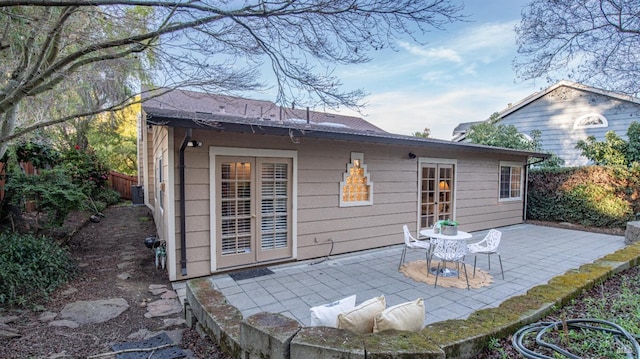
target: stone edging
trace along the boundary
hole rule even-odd
[[[267,358],[278,359],[301,358],[406,358],[471,358],[484,349],[491,338],[500,338],[508,336],[524,325],[540,320],[556,307],[564,305],[583,291],[592,287],[613,275],[640,263],[640,241],[621,249],[614,253],[553,278],[546,284],[534,287],[523,295],[510,298],[497,307],[477,311],[464,320],[449,320],[430,324],[418,333],[392,331],[363,335],[359,335],[345,330],[322,327],[301,327],[299,322],[278,313],[259,313],[243,319],[240,311],[229,304],[221,293],[213,289],[210,281],[205,278],[194,279],[187,282],[186,291],[185,314],[189,326],[195,324],[233,358]]]

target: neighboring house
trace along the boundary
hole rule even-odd
[[[432,226],[438,219],[453,218],[459,221],[462,230],[473,231],[523,222],[527,158],[547,155],[515,150],[390,134],[360,118],[279,107],[270,102],[211,95],[186,91],[173,91],[144,102],[139,136],[140,184],[144,185],[144,199],[154,216],[158,238],[166,241],[168,273],[172,281],[277,262],[302,260],[403,243],[402,224],[408,224],[412,231]]]
[[[541,143],[543,151],[556,154],[565,161],[565,166],[580,166],[590,164],[589,160],[581,155],[581,151],[575,148],[578,141],[583,140],[590,136],[595,136],[598,141],[604,141],[606,132],[612,131],[625,140],[628,127],[634,121],[640,121],[640,99],[625,95],[599,89],[568,81],[561,81],[544,90],[533,94],[499,112],[500,119],[496,124],[513,125],[522,133],[529,136],[533,130],[539,130],[541,134]],[[477,122],[458,124],[453,133],[453,140],[457,142],[464,141],[469,127]]]

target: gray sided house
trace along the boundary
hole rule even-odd
[[[628,127],[634,121],[640,122],[640,99],[625,95],[599,89],[568,81],[561,81],[546,89],[533,94],[499,112],[500,118],[498,124],[513,125],[523,134],[530,135],[533,130],[541,131],[542,148],[545,152],[554,153],[565,161],[565,166],[577,166],[588,165],[590,161],[581,155],[581,151],[575,148],[578,141],[583,140],[590,136],[595,136],[598,141],[604,141],[606,132],[612,131],[625,140]],[[453,132],[453,141],[464,141],[469,127],[478,122],[460,123]]]
[[[526,199],[527,158],[547,156],[542,154],[399,135],[388,133],[360,118],[280,107],[268,102],[182,91],[172,91],[144,102],[139,135],[140,174],[146,204],[154,215],[158,238],[166,241],[168,273],[172,281],[274,263],[307,259],[403,243],[402,224],[408,224],[412,231],[432,226],[439,219],[451,218],[459,221],[461,230],[472,231],[521,223]]]

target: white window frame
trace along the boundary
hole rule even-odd
[[[499,165],[498,178],[499,185],[498,186],[498,202],[519,201],[523,199],[524,181],[524,167],[523,163],[517,162],[504,161],[500,161]],[[510,189],[509,197],[503,198],[501,197],[502,179],[502,170],[504,167],[515,168],[520,168],[519,196],[515,197],[512,197]],[[511,172],[510,170],[509,182],[509,186],[511,189]]]
[[[608,120],[603,115],[595,113],[589,113],[579,117],[575,121],[573,125],[574,130],[575,129],[596,128],[604,128],[608,127]],[[583,123],[581,122],[590,117],[595,117],[597,118],[602,122],[598,124],[581,124]]]

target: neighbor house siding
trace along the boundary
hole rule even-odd
[[[607,131],[614,131],[622,138],[626,139],[626,132],[630,124],[634,121],[640,121],[640,105],[585,90],[561,86],[521,108],[502,117],[500,124],[513,125],[522,133],[530,135],[533,130],[538,130],[542,133],[541,142],[544,151],[554,153],[565,160],[565,166],[576,166],[588,164],[589,160],[581,155],[581,151],[575,148],[578,141],[583,140],[590,136],[595,136],[598,141],[603,141]],[[608,127],[573,129],[574,123],[580,117],[591,113],[603,115],[608,120]]]

